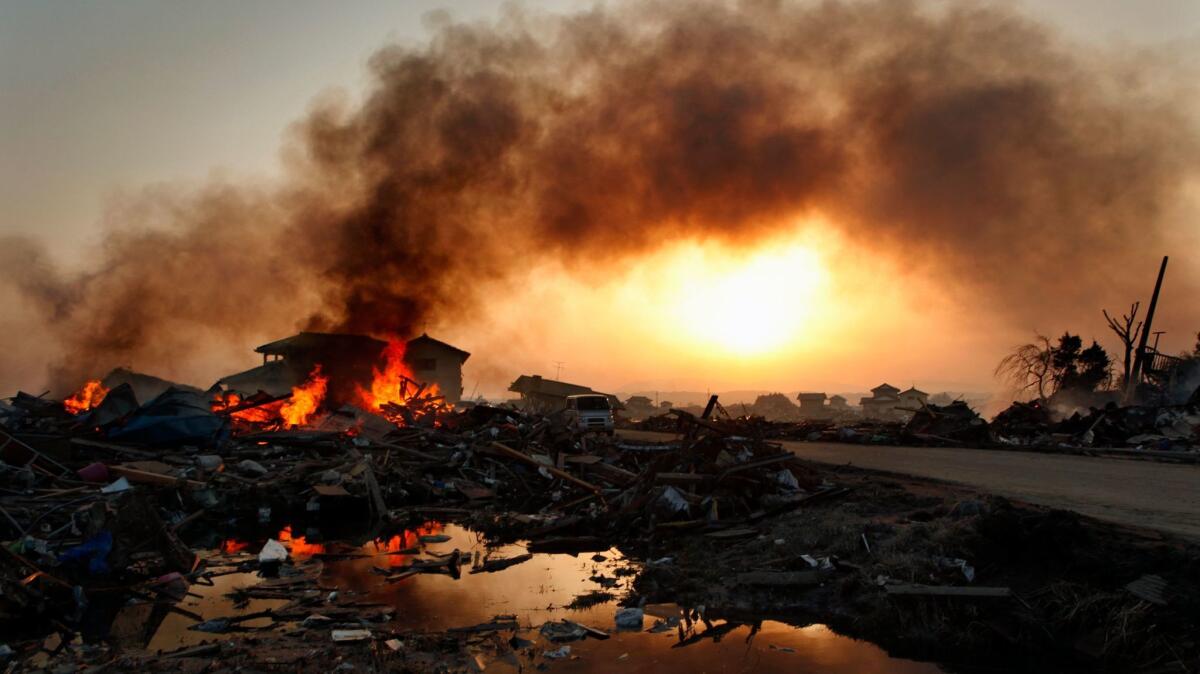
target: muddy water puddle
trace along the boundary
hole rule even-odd
[[[314,530],[301,535],[287,527],[271,536],[288,547],[294,566],[315,579],[322,598],[303,612],[321,618],[322,605],[361,606],[372,618],[362,624],[378,634],[411,630],[435,632],[487,623],[497,616],[513,616],[521,629],[517,636],[534,643],[524,651],[557,672],[820,672],[824,674],[930,674],[943,671],[934,665],[892,658],[875,645],[841,636],[818,624],[800,628],[768,620],[756,626],[697,620],[698,614],[673,605],[646,606],[640,629],[616,630],[617,599],[625,594],[638,567],[614,549],[598,553],[538,554],[495,572],[481,572],[488,560],[517,560],[528,553],[523,545],[489,546],[482,536],[458,526],[431,523],[401,534],[356,545],[339,542],[322,543]],[[130,604],[122,609],[112,627],[112,636],[128,646],[167,651],[232,636],[194,630],[199,622],[282,609],[291,602],[283,591],[280,598],[252,598],[238,602],[229,595],[237,589],[257,586],[265,580],[256,572],[236,571],[235,562],[256,556],[268,537],[226,540],[205,555],[209,567],[223,570],[206,585],[196,583],[173,609],[163,602]],[[552,642],[539,628],[564,619],[612,634],[610,638]],[[237,632],[303,630],[300,620],[275,628],[270,617],[237,622]],[[457,550],[460,568],[432,568],[413,574],[411,567],[450,558]],[[329,629],[310,629],[313,638],[330,639]],[[509,663],[496,661],[497,671],[515,671]],[[264,583],[289,583],[286,577]]]

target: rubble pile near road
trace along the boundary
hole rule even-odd
[[[1027,403],[1017,402],[1000,414],[993,423],[993,432],[1001,445],[1055,448],[1068,450],[1092,448],[1140,450],[1144,455],[1171,458],[1170,454],[1179,454],[1181,459],[1200,451],[1200,409],[1192,405],[1152,406],[1121,406],[1110,404],[1102,408],[1091,408],[1086,413],[1076,412],[1056,422],[1049,410],[1035,401]]]
[[[924,404],[917,408],[905,409],[906,420],[857,419],[788,421],[770,421],[753,415],[728,419],[728,427],[746,436],[769,440],[780,440],[916,446],[939,446],[1006,449],[1025,448],[1041,451],[1081,452],[1085,453],[1110,451],[1117,455],[1174,460],[1200,460],[1200,401],[1184,405],[1156,406],[1110,404],[1105,407],[1073,412],[1064,418],[1054,412],[1046,402],[1034,401],[1016,401],[988,423],[964,401],[954,401],[946,405]],[[634,430],[677,433],[681,424],[674,413],[653,417],[629,426]]]

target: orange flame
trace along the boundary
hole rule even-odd
[[[373,366],[373,378],[369,392],[361,386],[356,385],[357,402],[359,406],[369,411],[381,414],[398,424],[403,424],[403,418],[388,413],[385,408],[389,405],[408,406],[416,399],[435,398],[441,395],[436,383],[422,384],[417,381],[404,359],[406,347],[405,342],[392,338],[383,352],[384,370]]]
[[[237,411],[230,414],[231,418],[240,421],[257,424],[266,424],[277,420],[282,402],[275,402],[259,406]],[[244,399],[235,392],[224,392],[215,395],[210,407],[213,412],[218,412],[235,407],[243,403]]]
[[[321,374],[321,366],[317,365],[304,383],[292,389],[292,397],[280,407],[279,413],[288,428],[306,424],[314,413],[318,410],[326,395],[328,383],[328,378]]]
[[[388,567],[400,567],[407,566],[416,555],[410,554],[395,554],[403,550],[416,549],[420,544],[420,536],[437,534],[442,532],[444,526],[439,522],[427,522],[415,529],[406,529],[402,533],[394,535],[388,539],[378,538],[373,543],[376,553],[389,553]]]
[[[326,549],[323,544],[311,544],[307,542],[304,536],[293,536],[291,527],[287,526],[278,533],[278,540],[282,543],[286,543],[291,555],[298,557],[305,557],[324,553]]]
[[[74,415],[78,415],[95,407],[101,403],[109,391],[99,380],[89,380],[79,390],[63,401],[63,405],[66,411]]]
[[[249,542],[237,540],[238,539],[226,539],[221,542],[220,550],[223,554],[230,555],[238,553],[247,550],[249,547]]]

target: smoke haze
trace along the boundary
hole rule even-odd
[[[885,255],[949,292],[1025,325],[1077,303],[1095,312],[1117,292],[1143,292],[1153,269],[1125,264],[1133,256],[1144,263],[1166,248],[1199,157],[1190,117],[1170,74],[1141,78],[1136,57],[1121,60],[1064,42],[1052,31],[1008,10],[969,3],[933,9],[916,2],[829,2],[817,4],[762,0],[738,4],[643,2],[563,16],[509,12],[496,24],[439,21],[430,42],[420,48],[384,47],[370,61],[374,84],[361,104],[326,95],[291,130],[286,184],[269,188],[214,184],[196,193],[158,188],[122,200],[105,217],[107,236],[88,272],[72,277],[57,272],[33,240],[4,239],[0,278],[36,310],[27,334],[49,336],[58,346],[51,384],[63,389],[123,363],[149,369],[177,358],[222,358],[297,328],[405,335],[466,321],[483,306],[551,262],[576,275],[622,268],[674,241],[700,241],[743,250],[788,232],[799,221],[824,223],[851,246]]]

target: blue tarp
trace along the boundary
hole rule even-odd
[[[226,419],[211,412],[208,399],[202,394],[192,390],[172,387],[138,409],[118,428],[113,428],[108,434],[109,438],[128,442],[158,445],[211,444],[225,439],[229,431]]]

